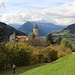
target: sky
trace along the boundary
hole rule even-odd
[[[8,24],[21,24],[21,25],[27,21],[31,21],[42,22],[53,23],[59,25],[69,25],[73,23],[75,23],[75,0],[0,0],[0,21],[3,22],[7,23]]]

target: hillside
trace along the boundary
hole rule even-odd
[[[75,24],[70,24],[72,25],[69,25],[65,28],[62,30],[54,32],[54,33],[59,34],[63,33],[61,34],[65,35],[63,34],[75,34]]]
[[[62,58],[61,58],[54,62],[43,66],[41,67],[36,68],[28,71],[24,73],[18,75],[75,75],[75,54],[73,54]]]
[[[75,23],[73,24],[72,24],[66,27],[63,31],[70,31],[68,32],[73,34],[74,33],[75,35]]]
[[[72,41],[75,40],[75,23],[70,25],[69,25],[65,28],[62,30],[53,32],[53,35],[57,36],[62,35],[60,36],[68,39]]]
[[[0,22],[0,41],[7,41],[10,35],[15,32],[17,36],[18,35],[25,35],[23,32],[19,31],[8,25],[2,22]]]
[[[45,36],[49,33],[50,33],[54,31],[63,29],[65,27],[61,26],[55,25],[51,23],[43,23],[33,22],[29,22],[29,21],[25,23],[20,27],[19,27],[18,31],[19,30],[27,34],[32,33],[33,28],[35,24],[37,24],[39,29],[38,32],[39,32],[39,36]]]

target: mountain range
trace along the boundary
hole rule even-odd
[[[33,22],[27,21],[27,22],[23,24],[23,25],[18,28],[18,30],[23,32],[27,34],[28,34],[32,33],[34,25],[37,24],[37,25],[39,29],[39,31],[38,29],[39,36],[46,36],[47,34],[57,30],[60,30],[65,28],[65,26],[62,26],[56,25],[52,23],[45,23]]]
[[[52,32],[54,33],[53,34],[59,35],[63,34],[61,35],[72,38],[73,36],[75,39],[75,23],[70,25],[68,25],[65,29],[65,25],[64,27],[62,26],[55,25],[51,23],[44,23],[30,22],[29,21],[25,23],[21,26],[20,26],[18,30],[17,30],[14,28],[6,24],[7,23],[0,22],[0,41],[3,40],[3,41],[7,41],[9,38],[9,36],[15,32],[17,36],[18,35],[25,35],[29,34],[33,32],[33,28],[35,24],[37,24],[39,29],[39,36],[46,36],[47,34]],[[58,30],[60,31],[56,31],[54,30]],[[54,31],[56,32],[54,32],[52,31]],[[2,39],[1,40],[1,38],[2,38]]]
[[[2,22],[0,22],[0,41],[8,41],[10,35],[14,33],[14,31],[16,35],[26,35],[26,34],[22,32],[17,30],[14,28]]]

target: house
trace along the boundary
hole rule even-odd
[[[27,36],[16,36],[16,39],[19,41],[24,41],[28,40]]]
[[[10,42],[12,43],[20,41],[24,41],[28,40],[28,37],[26,36],[17,36],[15,33],[15,31],[11,36],[10,34],[9,41]]]

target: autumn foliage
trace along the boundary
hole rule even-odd
[[[65,52],[58,48],[55,47],[57,46],[52,45],[45,47],[42,48],[38,47],[34,47],[30,45],[23,42],[19,42],[14,44],[9,43],[5,44],[0,44],[0,68],[1,70],[7,68],[11,67],[14,62],[17,66],[23,66],[30,65],[38,63],[48,63],[56,60],[68,54],[65,53]]]

